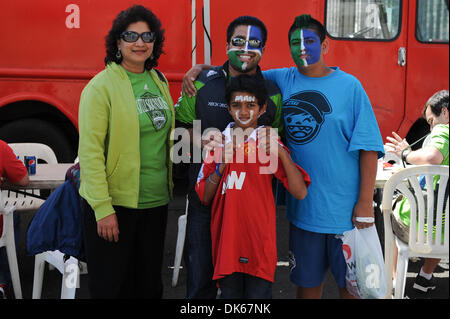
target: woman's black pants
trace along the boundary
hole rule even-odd
[[[110,242],[98,236],[97,224],[93,210],[86,201],[82,198],[83,230],[84,244],[87,261],[90,298],[147,298],[158,299],[162,298],[163,288],[161,275],[168,208],[167,205],[146,209],[133,209],[114,206],[119,226],[119,242]]]

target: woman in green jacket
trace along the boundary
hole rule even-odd
[[[169,154],[172,142],[170,136],[174,128],[174,108],[166,79],[156,68],[164,40],[164,31],[158,18],[147,8],[137,5],[120,12],[106,38],[106,68],[95,76],[84,89],[81,95],[79,111],[79,155],[81,178],[80,194],[82,199],[84,243],[89,267],[89,288],[91,298],[162,298],[161,272],[167,216],[168,202],[172,194],[172,165]]]

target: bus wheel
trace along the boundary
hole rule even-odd
[[[40,143],[48,145],[54,151],[59,163],[72,163],[76,155],[76,151],[74,151],[69,140],[61,129],[50,123],[39,119],[28,119],[17,120],[6,124],[0,127],[0,139],[8,143]]]

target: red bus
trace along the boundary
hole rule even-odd
[[[449,1],[445,0],[284,0],[277,1],[263,0],[248,2],[233,0],[177,0],[159,1],[143,0],[139,3],[152,9],[161,20],[166,33],[165,52],[160,58],[158,68],[168,77],[174,102],[179,98],[182,76],[195,63],[222,64],[225,60],[226,29],[229,22],[239,15],[252,15],[262,19],[269,31],[265,54],[261,62],[262,69],[293,66],[289,52],[287,32],[296,15],[308,13],[325,24],[330,42],[330,52],[324,57],[329,66],[338,66],[343,70],[356,76],[362,83],[372,103],[383,138],[395,131],[411,142],[420,137],[428,130],[426,122],[421,119],[422,106],[435,91],[449,88]],[[0,6],[0,38],[4,48],[0,52],[0,138],[8,142],[39,142],[49,145],[55,152],[60,162],[72,162],[77,155],[78,133],[78,108],[80,93],[88,81],[104,67],[104,39],[117,13],[135,3],[135,1],[71,0],[23,0],[19,1],[4,1]]]

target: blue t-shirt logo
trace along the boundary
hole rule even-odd
[[[331,113],[332,109],[330,104],[324,95],[317,91],[302,91],[304,92],[294,94],[287,100],[283,101],[283,114],[285,126],[288,138],[292,143],[301,145],[308,143],[316,137],[320,130],[325,119],[325,114]]]

